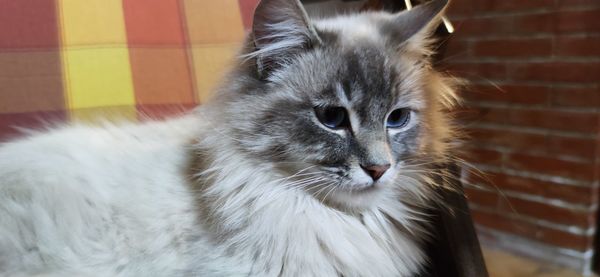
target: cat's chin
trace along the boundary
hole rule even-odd
[[[384,199],[385,189],[380,185],[372,185],[369,186],[351,190],[337,190],[325,199],[324,200],[328,206],[332,206],[338,209],[343,210],[360,211],[367,210],[375,206]]]

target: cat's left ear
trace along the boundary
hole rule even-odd
[[[382,28],[382,31],[389,36],[390,40],[396,45],[412,45],[416,47],[421,47],[427,43],[427,39],[441,22],[443,14],[449,4],[449,0],[433,0],[426,3],[416,6],[410,10],[403,11],[396,14],[392,20],[385,23]]]
[[[304,51],[321,42],[320,38],[314,28],[311,24],[307,14],[299,0],[261,0],[255,11],[252,32],[253,40],[255,48],[252,56],[256,57],[256,63],[259,74],[264,78],[268,76],[270,72],[286,64],[295,55]]]

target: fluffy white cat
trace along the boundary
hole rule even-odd
[[[447,156],[452,135],[445,111],[456,99],[446,80],[429,66],[427,33],[437,23],[447,1],[437,0],[398,14],[368,13],[310,21],[297,0],[263,0],[256,11],[253,30],[236,66],[214,100],[188,115],[162,122],[93,126],[75,125],[35,133],[0,146],[0,276],[411,276],[419,272],[425,260],[420,244],[426,238],[422,223],[427,220],[418,207],[427,204],[429,181],[426,165]]]

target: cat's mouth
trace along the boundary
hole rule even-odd
[[[350,192],[359,193],[366,193],[378,190],[381,185],[376,182],[373,183],[364,185],[360,185],[355,187],[350,188]]]
[[[325,204],[338,209],[346,210],[354,210],[358,211],[366,209],[378,203],[380,198],[384,193],[385,189],[385,185],[379,182],[373,182],[369,183],[356,183],[352,184],[348,183],[347,185],[338,187],[333,191],[324,195],[319,194],[315,196]]]
[[[365,182],[355,181],[350,181],[345,185],[341,186],[336,189],[350,195],[360,195],[372,193],[381,190],[384,185],[382,182],[376,181]]]

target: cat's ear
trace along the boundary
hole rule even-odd
[[[407,10],[397,13],[391,21],[386,22],[383,27],[383,32],[389,35],[392,42],[397,45],[403,45],[412,44],[413,46],[420,47],[427,43],[426,40],[432,34],[436,27],[440,24],[443,13],[448,5],[449,0],[433,0],[426,3],[416,6],[410,10]]]
[[[252,36],[255,49],[251,55],[256,58],[257,69],[261,77],[266,77],[274,70],[286,64],[295,55],[310,48],[316,44],[320,43],[320,39],[310,22],[307,14],[299,0],[262,0],[258,5],[255,11],[252,32]]]

